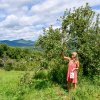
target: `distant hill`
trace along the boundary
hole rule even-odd
[[[6,40],[2,40],[1,39],[0,44],[6,44],[10,46],[18,47],[22,47],[33,46],[35,42],[35,41],[28,40],[20,39],[18,40],[12,40],[14,41]]]

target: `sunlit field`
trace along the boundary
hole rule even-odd
[[[23,83],[22,86],[19,82],[21,78],[22,78],[25,73],[24,71],[6,71],[0,70],[0,100],[99,100],[100,98],[100,92],[99,83],[100,81],[98,79],[93,82],[85,79],[81,79],[76,90],[73,90],[73,89],[68,93],[67,89],[62,87],[59,85],[48,80],[38,79],[32,79],[31,82],[33,83],[28,83],[30,85],[26,85],[27,83]],[[29,72],[31,73],[32,76],[33,74],[33,72]],[[96,81],[98,82],[95,82]]]

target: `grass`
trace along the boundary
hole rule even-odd
[[[0,100],[13,100],[12,96],[13,97],[14,94],[15,94],[17,88],[17,84],[18,84],[19,78],[21,76],[22,72],[14,72],[13,70],[12,72],[8,72],[8,71],[5,72],[5,71],[0,71]],[[12,99],[11,98],[12,98]]]
[[[91,80],[81,79],[81,80],[78,85],[77,89],[75,90],[71,90],[68,94],[67,89],[64,89],[59,85],[50,81],[41,79],[32,79],[32,81],[31,85],[27,86],[28,85],[24,86],[24,82],[22,86],[17,84],[19,83],[21,77],[22,77],[25,72],[23,71],[6,71],[0,70],[0,100],[99,100],[100,98],[100,90],[99,85],[98,83],[97,85],[98,79],[96,80],[97,82],[89,81]],[[35,72],[31,72],[32,74]]]

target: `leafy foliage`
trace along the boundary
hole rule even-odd
[[[25,48],[18,48],[10,47],[4,44],[0,45],[0,53],[1,51],[0,56],[0,67],[4,69],[9,71],[10,70],[21,70],[19,71],[24,70],[37,70],[40,66],[42,62],[41,63],[42,56],[42,52],[41,52],[38,50],[30,49],[32,50]]]
[[[83,75],[81,74],[88,76],[86,75],[92,76],[96,74],[97,74],[97,69],[99,69],[100,67],[100,61],[99,63],[100,57],[100,40],[99,42],[100,36],[100,27],[99,15],[96,15],[94,11],[90,8],[88,4],[86,4],[86,7],[82,6],[76,9],[74,7],[74,11],[70,10],[65,11],[64,15],[62,18],[62,25],[60,29],[53,29],[53,28],[51,25],[46,31],[44,28],[44,34],[42,37],[41,35],[38,41],[37,40],[37,45],[42,51],[44,55],[43,55],[47,63],[48,68],[50,71],[50,73],[51,79],[59,83],[65,83],[66,76],[65,73],[67,68],[66,64],[68,63],[64,61],[63,61],[60,54],[61,54],[62,50],[63,50],[68,57],[70,55],[72,51],[77,51],[79,56],[80,64],[80,71],[81,71],[80,75]],[[95,19],[96,16],[96,21]]]
[[[87,3],[85,7],[82,7],[84,6],[77,8],[79,9],[74,9],[73,13],[72,14],[69,10],[69,13],[64,12],[66,13],[65,14],[62,20],[62,24],[63,32],[64,32],[70,35],[70,39],[67,44],[68,44],[68,49],[73,50],[71,51],[75,50],[79,53],[80,61],[83,68],[83,74],[85,75],[92,74],[90,75],[95,74],[96,74],[96,69],[97,69],[96,67],[100,68],[100,61],[99,63],[100,57],[100,40],[99,42],[100,36],[100,24],[99,15],[96,15],[88,5]],[[94,20],[94,17],[96,17],[96,20]]]

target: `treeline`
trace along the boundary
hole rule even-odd
[[[16,47],[18,48],[8,46],[5,44],[1,44],[0,47],[0,68],[10,71],[8,70],[23,70],[21,71],[30,70],[35,70],[35,68],[40,67],[40,61],[42,54],[39,50],[36,50],[32,48],[24,48]]]
[[[12,59],[20,59],[25,57],[29,55],[30,53],[28,49],[16,48],[8,46],[5,44],[1,44],[0,47],[0,57],[4,57],[4,56],[8,57]]]

